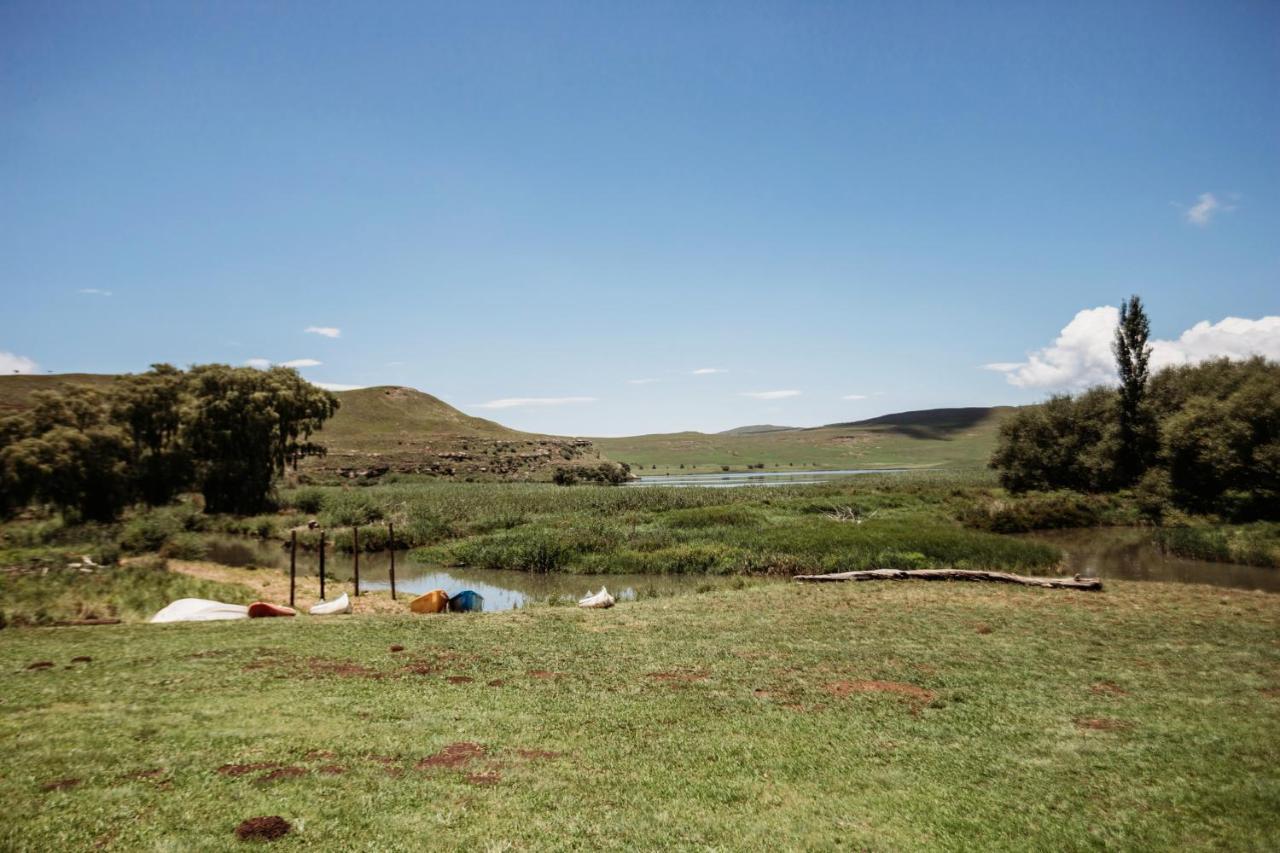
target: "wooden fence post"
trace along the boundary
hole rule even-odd
[[[352,530],[353,536],[354,576],[354,597],[360,597],[360,581],[359,568],[360,550],[358,532],[358,526],[353,526]]]
[[[393,524],[388,523],[388,540],[390,557],[389,574],[392,601],[396,600],[395,571],[395,550],[394,529]]]
[[[297,539],[297,532],[295,528],[291,533],[290,564],[290,594],[289,603],[290,607],[295,607],[296,567]]]
[[[321,601],[325,601],[325,541],[326,535],[323,530],[320,535],[319,568],[320,590],[320,597]]]

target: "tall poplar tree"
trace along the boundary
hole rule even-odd
[[[1150,329],[1148,319],[1139,296],[1134,295],[1121,305],[1119,321],[1112,347],[1120,380],[1118,429],[1119,433],[1119,448],[1118,471],[1125,485],[1130,485],[1142,475],[1150,463],[1154,441],[1153,429],[1149,415],[1145,410],[1144,403],[1149,375],[1148,367],[1151,349],[1148,343]]]

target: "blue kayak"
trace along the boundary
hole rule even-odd
[[[465,590],[451,597],[448,602],[448,610],[455,612],[477,612],[483,610],[483,596],[472,590]]]

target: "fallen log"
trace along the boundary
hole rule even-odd
[[[901,570],[895,569],[877,569],[813,575],[798,575],[793,577],[794,581],[814,582],[865,581],[880,580],[943,580],[996,582],[1050,588],[1085,590],[1101,590],[1103,586],[1101,579],[1078,576],[1067,578],[1032,577],[1002,572],[952,569]]]
[[[59,627],[89,626],[110,625],[114,625],[121,624],[122,620],[117,618],[92,618],[90,619],[61,620],[52,622],[52,626]]]

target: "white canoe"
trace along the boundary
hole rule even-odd
[[[326,615],[348,613],[353,609],[346,593],[344,592],[338,597],[330,601],[321,602],[311,607],[308,612],[312,615]]]
[[[210,600],[191,598],[186,598],[172,602],[154,615],[150,620],[151,623],[161,623],[244,619],[248,618],[248,607]]]
[[[608,593],[607,588],[603,587],[598,593],[590,594],[578,602],[578,606],[582,608],[609,608],[615,605],[615,598]]]

